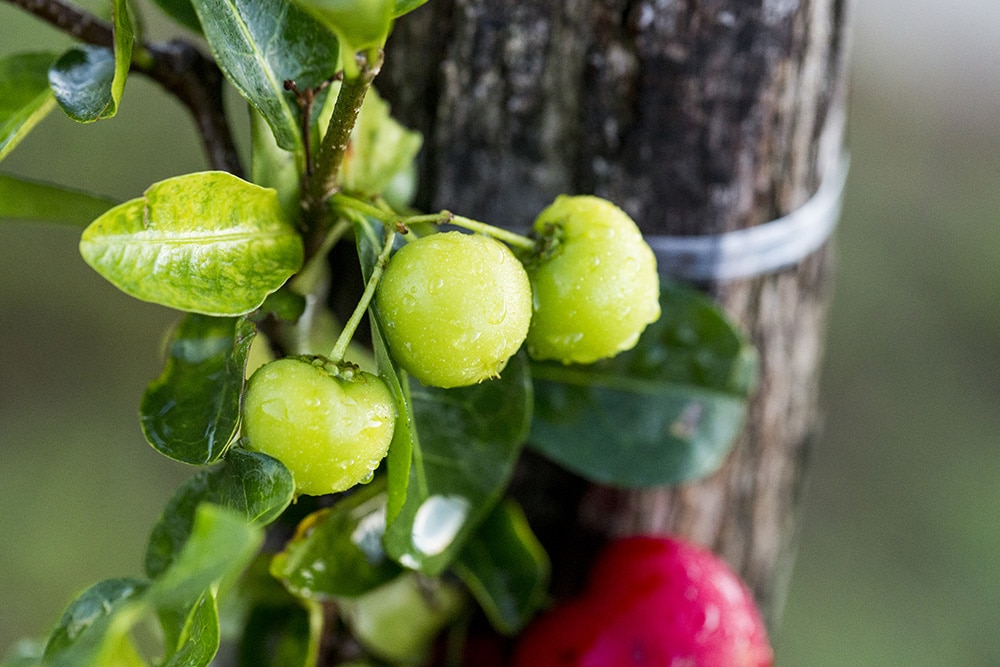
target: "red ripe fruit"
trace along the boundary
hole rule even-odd
[[[697,667],[768,667],[774,663],[764,624],[748,589],[726,563],[707,550],[673,537],[632,537],[615,541],[604,551],[593,566],[588,586],[581,596],[551,610],[529,627],[520,641],[514,657],[513,667],[672,667],[678,665]]]

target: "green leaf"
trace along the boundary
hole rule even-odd
[[[317,86],[335,74],[338,58],[338,45],[334,36],[291,2],[284,0],[194,0],[194,5],[213,54],[228,79],[263,116],[271,127],[278,145],[285,150],[301,153],[300,115],[294,94],[284,89],[284,82],[292,79],[300,90]]]
[[[397,176],[409,168],[420,149],[422,142],[421,133],[407,129],[391,117],[389,105],[371,88],[366,96],[351,136],[351,149],[347,154],[341,169],[341,182],[344,189],[370,194],[382,194]]]
[[[123,203],[98,218],[83,233],[79,250],[88,264],[118,288],[136,298],[187,311],[220,316],[236,316],[258,308],[268,295],[279,288],[303,263],[303,245],[297,230],[284,217],[274,190],[258,187],[225,172],[202,172],[167,179],[151,186],[142,197]]]
[[[252,181],[261,186],[275,189],[285,215],[289,220],[297,219],[300,212],[301,168],[294,153],[280,148],[275,141],[274,135],[263,116],[250,105],[249,109],[251,124],[251,169]]]
[[[201,25],[191,0],[153,0],[154,3],[167,15],[182,25],[197,33],[202,33]]]
[[[434,576],[448,566],[476,527],[491,511],[506,487],[526,436],[531,417],[532,387],[525,354],[520,353],[511,358],[501,377],[468,387],[449,389],[424,387],[414,380],[409,381],[409,400],[415,419],[413,459],[405,503],[395,520],[388,524],[384,542],[388,553],[403,565]]]
[[[389,33],[397,0],[295,0],[295,2],[333,32],[354,52],[371,47],[381,46]]]
[[[415,419],[411,405],[405,372],[396,367],[389,354],[380,319],[376,315],[370,318],[375,356],[380,375],[392,392],[397,407],[397,418],[391,443],[386,459],[388,485],[387,522],[393,522],[402,509],[406,499],[414,450],[416,443]]]
[[[217,653],[221,637],[219,616],[215,594],[207,589],[181,619],[179,627],[170,629],[169,634],[175,639],[167,647],[167,653],[160,667],[203,667],[209,665]]]
[[[208,503],[202,503],[196,509],[189,538],[170,564],[149,587],[146,598],[158,608],[176,608],[197,602],[205,590],[216,585],[223,579],[243,571],[263,542],[263,531],[260,526],[252,525],[239,513]]]
[[[398,17],[411,12],[423,5],[428,1],[426,0],[396,0],[394,12],[394,17],[398,18]]]
[[[49,81],[58,104],[69,117],[78,122],[85,123],[113,116],[117,110],[112,94],[112,86],[115,74],[115,59],[113,50],[105,47],[83,44],[71,48],[61,55],[49,70]]]
[[[125,0],[112,0],[112,14],[114,41],[113,49],[87,44],[75,46],[64,53],[49,69],[48,79],[57,102],[70,118],[78,122],[85,123],[110,118],[116,115],[131,63],[131,58],[134,36]]]
[[[256,333],[255,325],[245,318],[220,318],[190,313],[178,326],[169,344],[169,356],[163,374],[147,387],[140,404],[140,420],[145,437],[152,446],[165,455],[176,460],[197,465],[214,462],[220,458],[236,432],[240,417],[240,399],[243,388],[248,351]]]
[[[166,569],[152,582],[143,597],[143,612],[155,610],[160,618],[165,644],[165,652],[172,666],[207,665],[218,650],[220,636],[214,592],[224,579],[233,579],[244,571],[263,542],[263,529],[250,524],[240,513],[209,503],[201,503],[195,511],[189,538]]]
[[[191,535],[197,508],[204,503],[211,503],[235,512],[253,525],[264,526],[276,519],[291,502],[294,491],[294,483],[290,472],[278,461],[264,454],[234,448],[229,451],[224,462],[203,471],[183,484],[170,500],[150,535],[145,557],[145,569],[148,577],[158,577],[171,567]]]
[[[0,60],[0,161],[35,127],[35,125],[55,107],[55,100],[48,82],[48,69],[57,56],[50,53],[24,53],[8,56]]]
[[[635,349],[590,366],[564,366],[552,363],[535,363],[532,368],[536,395],[535,415],[530,438],[531,446],[547,457],[594,482],[637,488],[679,483],[709,475],[721,466],[744,422],[748,398],[756,382],[756,351],[713,301],[690,288],[666,281],[661,287],[661,319],[646,329]]]
[[[93,585],[73,601],[66,610],[49,639],[44,655],[45,665],[75,667],[82,665],[134,665],[143,664],[135,655],[128,641],[128,630],[140,615],[138,604],[147,589],[146,583],[131,579],[111,579]]]
[[[392,393],[396,403],[397,417],[392,440],[385,464],[387,469],[388,485],[387,524],[394,521],[405,504],[416,437],[414,416],[410,401],[408,384],[403,370],[397,367],[389,354],[380,317],[373,303],[369,310],[374,352],[380,377],[384,380]],[[384,231],[381,224],[365,219],[359,219],[354,226],[360,263],[365,283],[369,280],[375,263],[384,243]]]
[[[195,510],[190,537],[167,569],[151,584],[129,579],[108,580],[94,585],[70,604],[49,640],[44,653],[45,664],[60,667],[78,667],[85,665],[145,666],[130,640],[130,631],[157,611],[164,630],[166,665],[192,667],[208,664],[218,649],[220,636],[214,591],[224,578],[233,577],[246,567],[263,541],[263,531],[230,510],[204,503]]]
[[[385,555],[381,542],[385,527],[386,497],[383,489],[373,485],[351,495],[329,508],[322,509],[306,517],[299,525],[294,536],[273,559],[270,571],[295,595],[308,599],[320,601],[340,597],[357,597],[394,578],[400,571],[399,566]]]
[[[37,182],[0,174],[0,218],[4,218],[61,223],[79,227],[83,227],[118,203],[111,199],[54,185]]]
[[[456,574],[464,581],[483,608],[495,629],[505,634],[514,634],[520,631],[542,606],[547,592],[550,569],[548,556],[532,531],[520,507],[509,501],[496,507],[465,546],[454,566]]]

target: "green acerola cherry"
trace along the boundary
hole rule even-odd
[[[293,474],[298,494],[319,495],[342,491],[368,479],[387,453],[392,438],[396,414],[392,394],[381,378],[346,364],[336,365],[319,358],[312,360],[291,357],[268,363],[255,371],[248,382],[243,404],[243,432],[249,449],[267,454],[281,461]]]
[[[632,348],[647,325],[660,318],[659,285],[655,256],[632,219],[612,202],[593,196],[559,196],[535,221],[534,232],[555,242],[530,262],[528,271],[534,296],[532,321],[527,340],[529,354],[538,359],[552,359],[567,363],[591,363]]]
[[[531,294],[529,280],[522,264],[506,246],[490,237],[456,232],[430,234],[407,244],[391,258],[378,286],[376,302],[392,357],[403,368],[425,385],[447,388],[471,385],[499,375],[509,359],[521,346],[527,333],[531,315]]]

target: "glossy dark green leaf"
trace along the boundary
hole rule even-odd
[[[564,366],[552,363],[537,363],[532,366],[536,395],[535,416],[530,437],[532,448],[592,481],[628,487],[647,487],[684,482],[711,474],[723,463],[744,423],[748,398],[756,382],[756,351],[713,301],[690,288],[666,282],[661,286],[661,319],[646,329],[635,349],[590,366]]]
[[[57,57],[53,53],[23,53],[0,58],[0,160],[2,160],[55,105],[55,100],[48,82],[48,69]]]
[[[396,402],[397,416],[393,437],[385,463],[388,480],[387,522],[393,522],[405,503],[410,476],[415,439],[414,418],[409,397],[409,390],[404,371],[397,366],[389,354],[379,314],[373,302],[369,309],[373,345],[379,374],[390,388]],[[382,225],[367,219],[359,219],[354,226],[360,263],[364,280],[368,281],[385,240]]]
[[[514,634],[520,631],[542,606],[547,592],[550,570],[548,556],[532,531],[521,509],[514,502],[506,502],[497,506],[464,547],[454,566],[455,571],[473,593],[495,629],[504,634]]]
[[[275,191],[248,183],[228,173],[215,171],[189,174],[164,180],[149,187],[143,196],[118,205],[94,221],[83,233],[79,251],[90,266],[120,289],[134,297],[185,311],[220,316],[232,316],[251,312],[302,266],[303,248],[300,235],[281,210]]]
[[[338,58],[338,44],[333,34],[288,0],[194,0],[194,4],[213,54],[228,79],[263,116],[271,128],[279,147],[298,153],[302,151],[299,110],[293,93],[284,89],[285,80],[293,80],[300,90],[317,86],[335,74]]]
[[[386,497],[382,485],[372,485],[340,501],[332,507],[323,509],[308,516],[300,523],[295,535],[273,559],[271,567],[272,574],[283,581],[288,589],[298,596],[309,599],[324,600],[340,597],[357,597],[390,580],[400,572],[400,567],[385,554],[381,542],[385,527]]]
[[[218,584],[223,578],[236,576],[245,569],[263,542],[263,528],[248,522],[242,513],[208,503],[202,503],[196,508],[189,538],[175,555],[168,568],[159,574],[147,591],[145,598],[157,608],[175,609],[196,603],[207,589]]]
[[[134,37],[125,0],[112,0],[112,21],[114,36],[113,49],[87,44],[75,46],[64,53],[49,69],[49,82],[58,104],[73,120],[84,123],[110,118],[116,115],[129,71]]]
[[[186,614],[179,617],[178,627],[170,629],[169,635],[175,638],[166,647],[166,654],[160,667],[204,667],[210,664],[218,651],[221,637],[219,616],[215,594],[207,589],[191,607]]]
[[[410,405],[414,415],[415,432],[413,458],[404,506],[394,520],[388,524],[384,541],[388,553],[402,564],[430,575],[437,575],[450,564],[469,536],[492,509],[505,489],[526,437],[531,417],[532,386],[525,354],[519,353],[510,359],[501,377],[468,387],[449,389],[425,387],[410,378],[408,384]]]
[[[277,460],[260,453],[235,448],[230,450],[222,463],[202,471],[179,488],[167,505],[151,533],[145,557],[146,574],[153,578],[158,577],[170,567],[190,537],[197,508],[203,503],[210,503],[232,510],[254,525],[263,526],[274,520],[291,502],[294,491],[294,482],[290,472]]]
[[[201,26],[198,17],[191,0],[152,0],[163,12],[182,25],[195,32],[201,33]]]
[[[256,333],[255,325],[244,318],[222,318],[191,314],[183,319],[174,332],[169,344],[167,361],[162,375],[148,385],[140,404],[140,422],[146,439],[155,449],[175,460],[198,465],[214,462],[222,456],[235,434],[240,418],[240,403],[248,352]]]
[[[394,16],[398,17],[413,11],[426,3],[428,0],[396,0],[394,12]]]
[[[4,218],[59,223],[79,227],[83,227],[118,203],[111,199],[54,185],[36,182],[0,174],[0,218]]]
[[[83,665],[102,665],[106,664],[141,665],[129,642],[127,632],[131,626],[141,615],[141,600],[148,586],[143,582],[131,579],[111,579],[94,584],[72,602],[67,608],[50,637],[44,655],[46,665],[72,667]]]

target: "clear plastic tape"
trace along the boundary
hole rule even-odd
[[[839,219],[849,164],[849,156],[843,155],[828,172],[816,192],[804,205],[785,216],[750,228],[714,235],[692,236],[646,235],[646,240],[656,254],[660,275],[696,282],[723,281],[760,276],[796,265],[823,245],[831,235]]]

